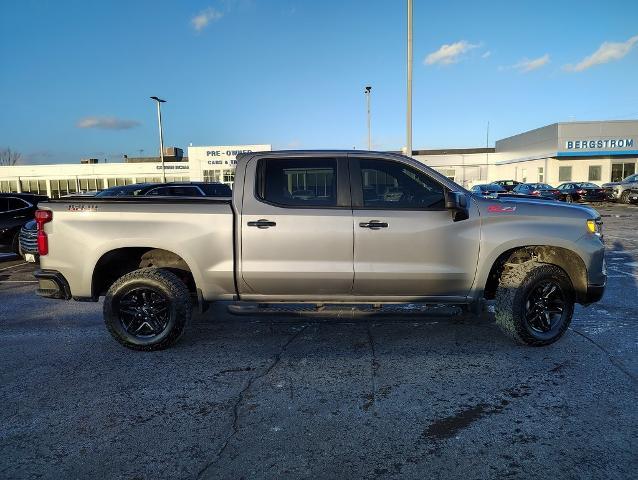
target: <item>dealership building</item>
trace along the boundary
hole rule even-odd
[[[636,172],[638,159],[638,120],[556,123],[496,141],[494,148],[478,148],[423,150],[413,151],[413,157],[437,170],[465,187],[501,179],[510,179],[522,182],[544,182],[555,186],[566,181],[588,181],[600,184],[620,180]],[[96,160],[84,160],[78,164],[0,166],[0,192],[35,192],[55,198],[72,193],[100,190],[112,186],[143,182],[159,182],[162,178],[162,166],[156,158],[124,158],[122,162],[101,163]],[[189,146],[187,156],[183,156],[181,149],[173,147],[166,150],[164,169],[167,181],[212,181],[232,184],[237,155],[244,152],[271,151],[271,144],[254,145],[210,146]]]
[[[622,121],[578,122],[556,123],[496,141],[494,148],[457,149],[441,150],[420,150],[414,152],[414,157],[467,187],[476,184],[502,179],[510,179],[522,182],[544,182],[554,186],[567,181],[603,183],[620,180],[636,172],[638,157],[638,120],[620,120]]]

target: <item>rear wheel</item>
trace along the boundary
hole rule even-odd
[[[114,283],[107,293],[104,303],[104,320],[109,331],[116,340],[126,347],[137,350],[159,350],[170,346],[179,340],[191,316],[191,305],[190,294],[184,282],[167,270],[152,268],[143,268],[123,276]]]
[[[567,203],[573,203],[573,197],[571,195],[567,195],[565,200],[566,200]]]
[[[519,343],[535,346],[541,346],[551,344],[560,338],[568,328],[572,318],[574,307],[574,291],[570,279],[562,269],[554,265],[532,261],[519,264],[508,264],[502,275],[497,289],[495,311],[497,325],[509,336]]]

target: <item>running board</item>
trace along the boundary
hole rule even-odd
[[[412,304],[318,304],[259,303],[261,304],[232,304],[228,306],[228,312],[234,315],[245,315],[252,316],[271,315],[304,317],[313,316],[331,316],[344,317],[379,316],[426,317],[452,317],[462,313],[461,307],[453,305],[416,303]]]

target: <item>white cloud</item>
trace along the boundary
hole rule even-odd
[[[198,14],[191,19],[191,24],[194,29],[198,32],[202,30],[208,26],[212,22],[218,21],[223,17],[223,13],[211,7],[209,7]]]
[[[564,66],[564,70],[579,72],[600,64],[602,64],[621,59],[627,55],[638,42],[638,35],[634,35],[625,42],[603,42],[599,48],[592,54],[586,57],[581,61],[575,65],[569,64]]]
[[[540,68],[546,65],[550,60],[549,54],[546,54],[541,57],[534,59],[529,59],[525,58],[516,64],[511,67],[524,73],[532,71]]]
[[[85,129],[91,128],[113,130],[121,130],[130,129],[139,126],[140,122],[132,120],[119,119],[115,117],[106,117],[91,116],[80,119],[77,123],[75,127]]]
[[[492,52],[488,50],[488,51],[485,52],[480,56],[485,59],[490,57],[492,53]]]
[[[461,55],[479,46],[480,45],[472,44],[464,40],[462,40],[455,43],[442,45],[438,50],[427,55],[424,60],[424,64],[429,65],[439,64],[446,65],[452,64],[458,62]]]

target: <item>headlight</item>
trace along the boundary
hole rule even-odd
[[[603,223],[601,219],[599,218],[597,219],[590,219],[586,221],[588,232],[596,235],[602,237],[602,227]]]

